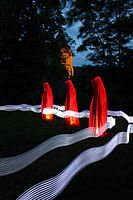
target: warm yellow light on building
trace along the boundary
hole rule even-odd
[[[71,78],[69,77],[74,76],[74,72],[72,62],[72,51],[70,49],[62,48],[61,49],[61,64],[64,65],[68,73],[68,78]]]

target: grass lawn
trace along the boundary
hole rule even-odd
[[[76,176],[56,199],[59,200],[74,200],[103,199],[115,198],[117,195],[117,199],[126,198],[132,194],[133,190],[133,137],[131,134],[130,139],[130,143],[126,145],[120,145],[105,159],[92,164],[88,166],[76,175]],[[90,138],[66,147],[56,149],[46,154],[24,169],[14,174],[2,177],[0,177],[0,200],[14,200],[22,193],[30,187],[39,182],[52,177],[59,173],[79,154],[86,149],[96,146],[100,146],[104,144],[108,141],[118,132],[127,130],[127,123],[125,119],[121,118],[116,118],[116,125],[110,130],[108,130],[108,135],[104,137],[94,138]],[[41,120],[41,115],[30,112],[22,112],[18,111],[12,112],[8,112],[0,111],[0,157],[4,157],[16,155],[24,152],[36,146],[48,138],[58,134],[73,133],[80,129],[86,128],[88,125],[88,119],[80,119],[81,126],[72,128],[65,126],[64,120],[55,116],[53,121],[49,122]]]

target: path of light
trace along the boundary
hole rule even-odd
[[[18,111],[16,110],[25,111],[31,111],[37,113],[41,113],[41,105],[34,105],[36,106],[26,104],[23,104],[19,105],[10,105],[0,106],[0,111]],[[46,112],[54,113],[52,114],[59,116],[57,117],[65,118],[66,115],[75,116],[77,116],[77,113],[73,112],[75,111],[66,111],[65,113],[65,106],[63,106],[53,105],[53,109],[44,109],[44,114],[48,113]],[[129,116],[122,111],[112,111],[108,110],[108,115],[111,116],[117,117],[121,117],[125,118],[128,122],[129,123],[133,123],[133,117],[131,116]],[[78,116],[80,118],[85,118],[85,117],[89,118],[89,110],[85,110],[83,111],[78,113]]]
[[[34,200],[38,199],[45,200],[51,200],[53,199],[60,194],[72,179],[75,175],[85,167],[90,164],[103,159],[109,155],[114,149],[117,145],[121,144],[125,144],[129,143],[129,137],[130,133],[133,133],[133,125],[129,123],[127,130],[127,132],[120,132],[115,135],[109,142],[102,146],[98,147],[91,148],[84,151],[75,158],[63,171],[54,177],[47,180],[41,182],[33,186],[27,190],[21,195],[16,199],[19,200]]]
[[[94,135],[94,134],[91,130],[91,128],[86,128],[84,129],[72,134],[62,134],[54,136],[48,139],[39,145],[32,149],[26,152],[15,156],[3,158],[0,158],[0,176],[3,176],[14,173],[24,168],[32,163],[43,155],[52,150],[56,148],[70,145],[75,143],[93,136],[94,137],[98,137],[98,135]],[[101,133],[101,134],[107,129],[105,128],[112,128],[115,124],[115,119],[114,119],[110,117],[107,123],[107,127],[106,126],[99,130]],[[89,130],[90,132],[92,134],[89,134]]]
[[[85,128],[87,129],[82,130],[70,135],[68,134],[64,134],[55,136],[45,141],[41,144],[34,148],[22,154],[15,156],[11,157],[3,158],[0,159],[0,176],[2,176],[14,173],[24,168],[36,160],[41,156],[50,151],[58,147],[65,146],[69,145],[87,138],[92,137],[92,135],[87,133],[92,129]],[[9,111],[21,110],[22,111],[32,111],[37,113],[41,113],[41,106],[39,105],[33,106],[25,104],[20,104],[22,105],[12,105],[0,106],[0,110]],[[125,118],[129,123],[133,123],[133,117],[130,117],[123,112],[121,111],[108,111],[108,114],[114,116],[121,116]],[[60,106],[54,105],[54,107],[53,111],[56,115],[61,117],[65,117],[65,115],[64,106]],[[110,128],[115,125],[115,121],[112,117],[108,117],[107,122],[107,128]],[[86,110],[79,113],[80,118],[81,117],[89,117],[89,111]],[[100,129],[101,133],[106,130],[104,126],[103,129]],[[71,116],[71,114],[73,115],[75,113],[71,113],[71,111],[68,111]],[[95,135],[96,138],[100,135]]]

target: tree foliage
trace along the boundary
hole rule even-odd
[[[77,51],[82,51],[93,50],[88,54],[87,58],[100,65],[113,66],[117,66],[122,67],[126,65],[124,61],[130,48],[126,45],[131,41],[133,34],[133,5],[131,0],[95,0],[97,1],[91,0],[87,0],[79,1],[81,0],[76,0],[71,2],[70,10],[68,11],[67,18],[70,26],[74,22],[79,20],[83,23],[80,28],[78,37],[83,39],[82,44],[78,47]]]
[[[44,0],[46,1],[38,0],[1,0],[0,3],[0,73],[0,86],[1,84],[0,94],[5,94],[5,97],[1,97],[1,102],[3,98],[5,99],[10,99],[14,92],[14,99],[17,99],[21,97],[21,102],[26,100],[27,96],[34,99],[34,94],[37,98],[37,93],[36,91],[44,81],[52,81],[53,80],[57,82],[60,78],[60,81],[64,81],[65,73],[63,69],[60,69],[59,59],[60,47],[59,43],[57,39],[57,35],[61,33],[64,43],[68,44],[73,41],[67,34],[65,28],[66,21],[63,15],[61,7],[60,0]],[[47,60],[52,58],[52,64],[48,65]],[[21,95],[23,92],[23,98]]]
[[[6,1],[2,0],[0,3],[0,56],[1,54],[0,60],[1,62],[11,60],[14,62],[33,62],[31,63],[42,61],[45,55],[50,53],[53,54],[56,52],[51,48],[53,45],[53,49],[57,47],[56,40],[56,35],[60,32],[65,32],[65,28],[63,27],[66,23],[61,11],[60,4],[60,0],[47,0],[43,1],[39,0],[8,0]],[[67,42],[68,35],[65,37]]]

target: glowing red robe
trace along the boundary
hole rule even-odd
[[[90,107],[90,112],[89,123],[89,127],[94,127],[95,133],[96,135],[100,135],[100,133],[99,128],[103,128],[105,126],[106,128],[107,118],[107,112],[108,108],[107,101],[106,91],[103,83],[100,77],[95,77],[95,78],[91,80],[91,82],[93,90],[93,95]],[[102,135],[106,134],[106,132],[105,131]]]
[[[43,114],[43,109],[45,108],[49,109],[47,108],[53,109],[53,96],[52,91],[48,83],[45,83],[43,84],[44,88],[44,92],[42,96],[41,108],[42,118],[43,119],[44,118],[46,120],[53,120],[53,114]]]
[[[78,126],[80,125],[78,115],[78,109],[77,102],[76,91],[71,80],[69,80],[65,82],[66,90],[66,94],[65,107],[65,111],[69,110],[77,112],[76,115],[77,115],[76,117],[70,116],[69,115],[65,117],[65,123],[69,126]]]

